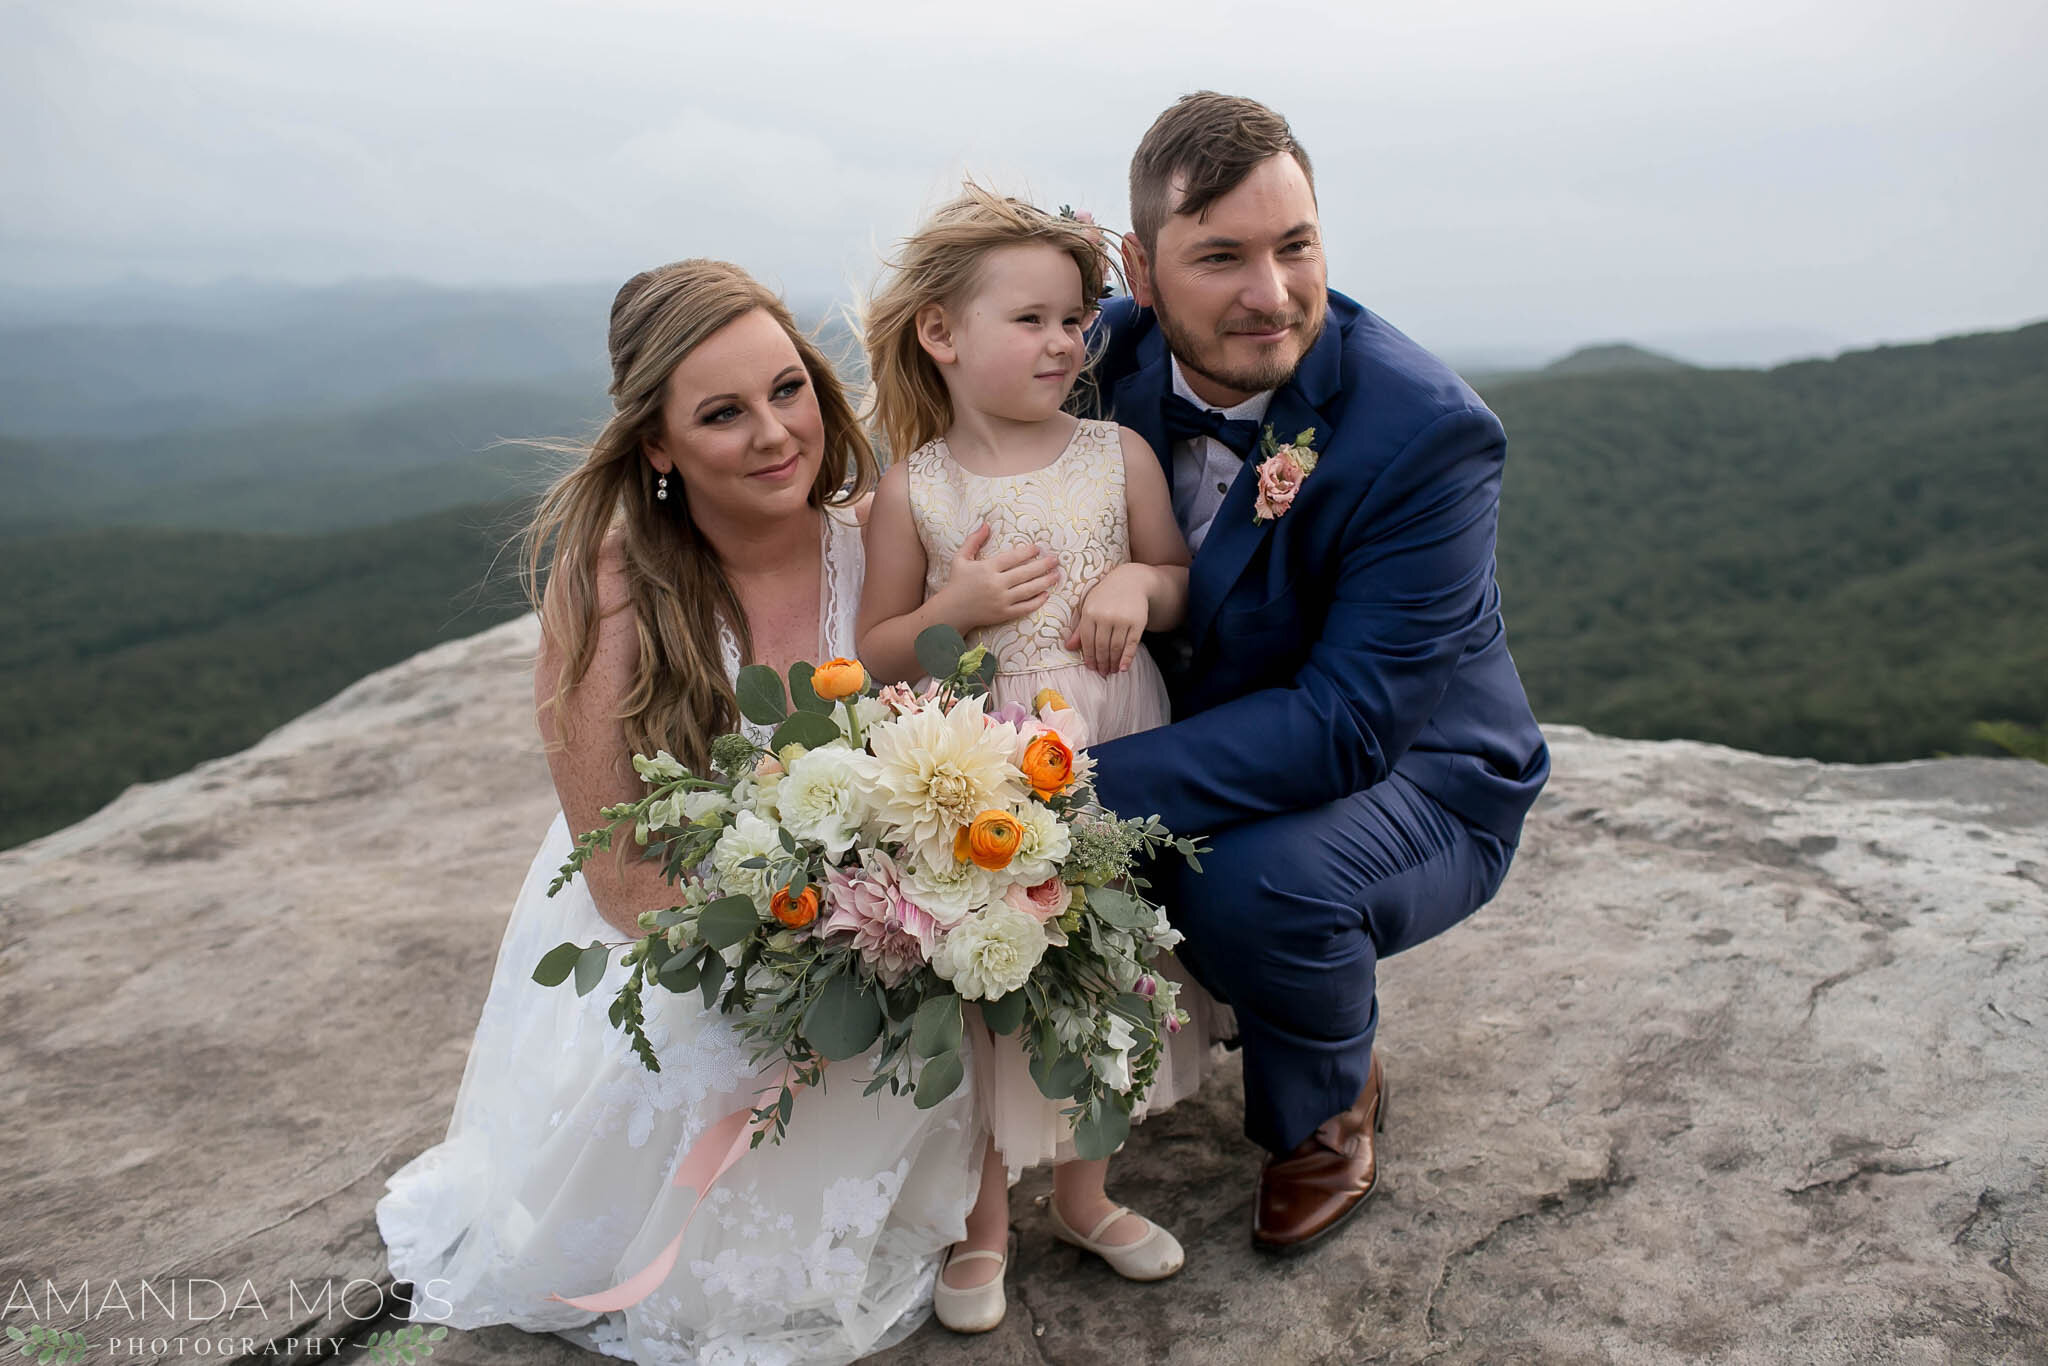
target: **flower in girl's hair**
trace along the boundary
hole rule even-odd
[[[980,868],[991,871],[1003,869],[1009,865],[1023,839],[1023,829],[1017,819],[1007,811],[987,810],[978,814],[970,825],[962,828],[956,837],[954,854],[956,861],[970,861]]]
[[[787,888],[778,889],[771,897],[770,910],[774,918],[783,925],[793,929],[798,929],[810,925],[816,918],[819,907],[819,897],[815,886],[807,886],[799,896],[793,899],[789,895]]]
[[[863,666],[856,660],[842,657],[830,660],[816,668],[811,679],[811,687],[819,697],[828,701],[835,701],[859,692],[865,687],[867,681]]]
[[[1057,731],[1048,729],[1032,737],[1025,747],[1019,767],[1037,795],[1044,800],[1065,790],[1073,780],[1075,757],[1073,749]]]

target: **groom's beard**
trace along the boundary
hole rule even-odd
[[[1254,365],[1232,367],[1224,361],[1222,340],[1217,336],[1201,338],[1180,323],[1165,306],[1155,284],[1152,309],[1171,350],[1183,370],[1199,375],[1226,389],[1250,394],[1275,389],[1287,382],[1319,338],[1327,316],[1327,308],[1318,308],[1313,319],[1299,310],[1263,315],[1251,315],[1232,319],[1221,329],[1223,333],[1272,331],[1282,327],[1298,328],[1296,346],[1287,352],[1276,351]]]

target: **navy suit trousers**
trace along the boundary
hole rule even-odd
[[[1210,836],[1200,875],[1171,855],[1148,870],[1157,896],[1186,940],[1175,952],[1202,985],[1237,1012],[1244,1059],[1246,1137],[1273,1153],[1286,1153],[1306,1139],[1324,1120],[1355,1103],[1366,1081],[1377,1023],[1376,978],[1378,961],[1438,935],[1491,899],[1505,875],[1514,849],[1448,811],[1397,772],[1371,789],[1321,806],[1247,822]]]

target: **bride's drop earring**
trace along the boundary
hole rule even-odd
[[[668,497],[668,481],[667,476],[664,472],[658,479],[655,496],[658,501],[666,501]]]

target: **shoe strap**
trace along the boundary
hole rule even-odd
[[[1090,1243],[1099,1242],[1102,1234],[1115,1222],[1124,1215],[1134,1213],[1126,1207],[1117,1206],[1096,1225],[1086,1237]]]
[[[992,1260],[1000,1262],[1006,1261],[1006,1253],[983,1249],[978,1249],[953,1253],[948,1257],[948,1265],[977,1260]]]

